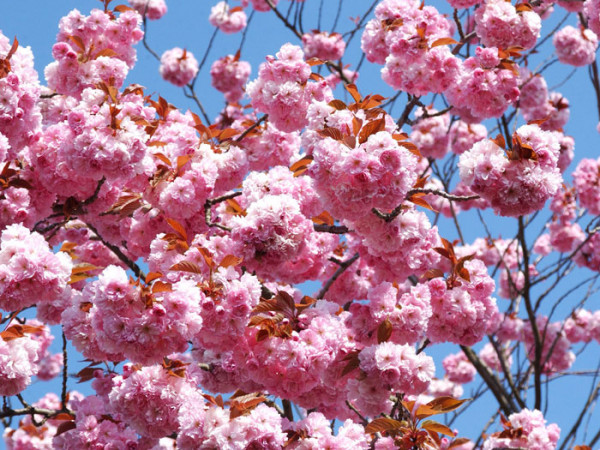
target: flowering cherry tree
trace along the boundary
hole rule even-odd
[[[575,139],[567,134],[571,103],[545,81],[550,65],[586,67],[600,112],[600,80],[595,60],[600,30],[600,0],[535,0],[516,3],[502,0],[378,0],[358,3],[352,21],[340,19],[342,6],[319,0],[231,0],[208,5],[203,26],[214,27],[213,39],[192,49],[151,47],[152,23],[167,14],[165,0],[130,0],[128,5],[103,0],[88,12],[65,11],[43,77],[34,69],[32,49],[0,32],[0,394],[6,448],[223,449],[413,449],[576,448],[583,450],[599,445],[600,432],[591,407],[600,394],[597,366],[574,366],[600,345],[600,309],[593,303],[600,269],[600,160],[583,158],[573,167]],[[180,89],[192,106],[186,111],[128,78],[140,51],[155,58],[156,75]],[[255,68],[244,57],[247,31],[261,14],[290,35]],[[593,375],[585,398],[562,424],[544,418],[566,404],[551,395],[550,386],[569,375],[570,389],[578,390]],[[31,399],[32,378],[43,381],[59,378],[59,390]],[[487,403],[486,417],[471,417],[472,426],[463,429],[454,423],[479,403]],[[240,35],[239,48],[225,48],[212,42],[216,34]],[[225,107],[206,105],[206,91],[215,88]],[[370,67],[379,72],[384,88],[360,73]],[[76,391],[75,382],[91,384],[88,396]],[[212,86],[200,86],[200,74],[209,73]],[[62,342],[61,354],[49,350],[55,338]],[[85,367],[73,369],[76,358],[85,358]]]

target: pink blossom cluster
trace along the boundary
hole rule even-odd
[[[249,63],[245,61],[241,61],[236,56],[228,55],[215,61],[211,67],[210,73],[212,86],[220,92],[225,93],[225,99],[229,102],[236,102],[240,100],[244,93],[244,87],[250,75],[251,67]]]
[[[270,7],[269,3],[266,2],[266,0],[249,0],[253,8],[257,11],[262,12],[266,12],[271,11],[271,7]],[[279,2],[279,0],[271,0],[270,3],[274,6],[272,7],[276,7]],[[248,0],[242,0],[242,5],[246,5],[248,4]]]
[[[539,410],[535,410],[523,409],[521,412],[512,414],[508,417],[511,429],[515,430],[520,429],[523,433],[517,433],[515,437],[498,437],[499,433],[495,433],[489,436],[483,443],[483,450],[491,450],[495,448],[509,447],[520,448],[525,448],[533,450],[553,450],[557,447],[557,443],[560,436],[560,428],[554,423],[547,425],[543,415]]]
[[[479,122],[484,119],[492,117],[500,117],[508,107],[516,102],[519,97],[518,79],[513,71],[501,65],[501,60],[496,47],[476,47],[475,56],[467,58],[462,65],[460,73],[455,83],[450,86],[446,93],[447,100],[454,106],[453,113],[460,115],[461,119],[467,122]]]
[[[497,313],[496,300],[491,297],[495,288],[494,280],[488,275],[487,270],[483,262],[477,259],[473,259],[465,262],[464,267],[469,271],[469,280],[458,278],[451,280],[445,280],[441,278],[434,278],[427,283],[431,294],[432,317],[427,330],[427,336],[433,342],[452,342],[462,345],[471,345],[480,341],[487,332],[494,327]]]
[[[411,275],[421,276],[428,269],[435,266],[440,258],[433,248],[440,245],[440,238],[436,227],[432,227],[426,215],[422,212],[415,209],[408,209],[389,222],[370,215],[351,223],[351,227],[355,230],[360,241],[357,249],[363,258],[376,269],[376,277],[382,281],[404,281]]]
[[[27,325],[37,328],[35,331],[28,335],[35,341],[39,343],[38,358],[36,362],[38,367],[37,374],[38,380],[48,381],[56,377],[61,371],[63,364],[63,357],[62,353],[51,354],[49,347],[53,343],[54,338],[49,327],[44,325],[40,321],[33,319],[27,321]]]
[[[177,440],[178,448],[187,449],[199,448],[197,444],[202,443],[200,448],[239,448],[275,450],[283,447],[287,440],[287,435],[283,430],[283,419],[275,409],[262,403],[249,411],[249,413],[234,417],[229,410],[214,406],[204,410],[204,399],[198,395],[201,405],[192,398],[184,403],[179,413],[179,421],[182,429],[178,434]]]
[[[33,64],[33,54],[31,49],[19,46],[8,61],[11,67],[10,72],[4,77],[0,79],[0,161],[7,161],[16,158],[22,150],[36,139],[41,123],[41,115],[37,101],[41,91],[38,76]],[[0,32],[0,58],[6,58],[10,52],[11,46],[9,39]]]
[[[239,354],[238,361],[244,361],[244,378],[259,384],[265,389],[275,395],[289,399],[306,408],[321,407],[340,408],[344,401],[346,379],[339,380],[340,371],[343,367],[343,356],[355,349],[355,344],[348,339],[349,332],[344,323],[345,315],[336,316],[334,312],[340,309],[338,305],[322,301],[313,308],[306,310],[298,318],[300,331],[293,331],[289,338],[275,337],[258,341],[252,332],[247,340],[246,349],[239,345],[233,352]],[[336,411],[335,416],[342,414]]]
[[[367,450],[370,446],[362,426],[349,419],[345,420],[335,435],[326,416],[319,412],[312,412],[303,419],[297,422],[290,424],[291,428],[299,435],[299,439],[289,445],[290,449],[296,450],[325,448],[338,449],[352,448],[358,450]]]
[[[247,273],[240,276],[232,270],[220,269],[214,276],[214,283],[222,287],[218,291],[206,294],[201,294],[200,307],[202,319],[202,326],[196,333],[193,338],[194,345],[199,348],[208,349],[216,353],[225,352],[234,347],[245,334],[250,317],[251,310],[258,305],[261,295],[261,287],[257,278]]]
[[[479,352],[478,355],[482,362],[488,366],[492,370],[502,373],[503,371],[503,367],[497,352],[499,351],[503,358],[505,363],[505,367],[510,370],[512,363],[512,357],[509,353],[509,348],[505,345],[502,346],[498,345],[498,350],[490,343],[486,343],[483,347]]]
[[[279,130],[268,121],[263,129],[262,127],[259,132],[245,137],[239,145],[245,151],[251,172],[250,176],[277,165],[289,166],[296,161],[301,159],[300,153],[300,136],[298,132],[284,132]]]
[[[349,308],[352,313],[351,325],[357,337],[364,343],[374,343],[377,336],[376,330],[387,320],[391,326],[392,332],[389,339],[393,343],[414,345],[424,336],[431,316],[430,294],[426,285],[422,284],[412,287],[408,290],[399,289],[389,282],[384,282],[369,289],[367,297],[370,302],[366,305],[355,303]]]
[[[318,83],[308,83],[312,68],[304,60],[304,54],[300,47],[288,43],[283,45],[275,57],[267,56],[267,62],[260,65],[258,78],[247,85],[246,91],[251,98],[253,109],[269,114],[269,119],[275,127],[284,132],[290,132],[299,130],[307,124],[307,110],[312,99],[330,101],[332,97],[329,87],[325,81]]]
[[[560,62],[578,67],[587,65],[591,63],[595,60],[595,53],[598,46],[598,39],[596,34],[589,29],[578,28],[568,25],[557,32],[553,37],[553,43],[556,49],[556,53]]]
[[[179,87],[185,86],[192,81],[198,72],[199,68],[198,62],[192,53],[178,47],[165,51],[161,56],[159,72],[163,79]]]
[[[460,60],[452,54],[446,43],[436,43],[440,39],[449,38],[453,32],[453,28],[449,21],[432,6],[419,7],[418,2],[412,1],[403,3],[395,1],[383,1],[375,9],[375,18],[369,21],[362,36],[361,47],[369,61],[386,65],[382,70],[382,79],[395,89],[402,90],[414,95],[424,95],[430,92],[441,93],[458,80]]]
[[[330,33],[316,30],[310,33],[306,33],[302,36],[303,50],[306,58],[317,58],[323,60],[328,60],[335,61],[341,59],[344,53],[346,45],[342,37],[339,33]]]
[[[82,448],[105,448],[109,447],[124,448],[135,448],[138,444],[138,437],[136,431],[125,423],[119,414],[115,414],[108,405],[104,396],[94,395],[83,398],[74,398],[69,405],[75,413],[74,428],[58,434],[52,441],[53,448],[58,448],[66,450],[74,450]]]
[[[521,47],[525,49],[533,48],[540,34],[541,26],[541,18],[537,13],[531,10],[518,11],[512,4],[501,0],[486,0],[475,12],[475,30],[481,43],[487,47],[496,47],[504,49],[511,47]]]
[[[129,69],[133,67],[136,60],[136,52],[133,45],[142,39],[141,18],[137,12],[132,10],[123,12],[115,19],[102,10],[94,9],[89,16],[84,16],[75,9],[60,20],[57,42],[53,47],[52,54],[56,61],[48,65],[45,70],[48,87],[62,94],[67,94],[78,98],[83,89],[101,82],[119,87],[122,85]]]
[[[29,307],[37,303],[51,302],[61,295],[65,289],[71,274],[72,264],[69,256],[62,252],[54,253],[52,252],[43,236],[36,232],[32,232],[20,224],[7,226],[3,231],[0,238],[0,309],[7,311],[14,311]]]
[[[167,10],[167,6],[164,0],[128,0],[129,4],[141,15],[146,17],[151,20],[157,20],[161,18],[166,14]]]
[[[58,164],[64,161],[69,170],[63,176],[58,178],[59,185],[53,184],[55,170],[46,172],[42,179],[49,189],[62,195],[73,193],[73,188],[69,185],[73,179],[67,177],[72,173],[80,174],[76,177],[85,180],[81,188],[95,189],[98,180],[102,178],[125,181],[139,174],[148,172],[149,164],[146,145],[148,136],[143,126],[137,124],[135,114],[141,112],[142,99],[135,95],[131,102],[125,100],[119,109],[104,102],[105,94],[101,89],[87,89],[82,94],[82,102],[67,115],[66,119],[50,127],[55,133],[43,138],[35,150],[36,165],[43,167],[53,162]],[[52,154],[50,149],[43,147],[46,142],[58,149],[56,154]]]
[[[152,438],[160,438],[171,434],[179,430],[178,412],[182,406],[196,391],[190,379],[169,372],[160,365],[144,366],[138,370],[132,369],[129,373],[113,378],[113,385],[108,396],[111,410],[119,414],[124,422],[141,435]]]
[[[536,323],[539,335],[542,342],[542,370],[545,375],[567,370],[572,365],[575,360],[575,354],[570,350],[571,344],[565,335],[563,328],[563,324],[559,322],[554,322],[550,323],[547,317],[540,315],[536,317]],[[533,329],[530,322],[526,321],[523,326],[522,331],[522,340],[525,345],[529,360],[533,361],[535,357],[535,342]]]
[[[246,27],[247,22],[247,18],[245,13],[241,7],[230,8],[226,1],[221,1],[212,7],[209,18],[209,22],[223,32],[228,34],[237,33]]]
[[[414,347],[407,345],[402,345],[389,342],[385,342],[364,348],[359,354],[360,368],[370,380],[374,379],[391,391],[414,395],[422,393],[428,386],[434,374],[435,368],[432,358],[422,353],[416,354]]]
[[[239,243],[239,255],[243,257],[246,265],[259,273],[263,277],[273,280],[284,275],[281,265],[288,261],[292,261],[302,253],[313,230],[312,221],[302,214],[297,200],[288,195],[267,195],[254,202],[247,208],[245,216],[234,218],[235,224],[232,234],[232,238]]]
[[[393,209],[401,203],[417,178],[416,167],[417,158],[398,143],[389,131],[381,131],[372,135],[363,143],[351,148],[341,142],[328,137],[318,140],[313,151],[314,160],[309,169],[310,176],[316,180],[316,190],[321,196],[327,210],[336,217],[342,219],[357,220],[369,215],[373,207],[386,211]]]
[[[595,215],[600,214],[600,159],[596,160],[585,158],[580,161],[572,175],[573,179],[573,185],[576,191],[580,206],[588,210],[590,214]]]
[[[464,384],[471,382],[474,378],[476,373],[476,369],[463,352],[451,354],[444,358],[442,362],[443,367],[446,373],[446,377],[449,381],[457,383]]]
[[[559,143],[553,134],[543,131],[537,125],[524,125],[517,130],[516,135],[521,143],[515,142],[508,156],[505,150],[491,140],[480,141],[473,146],[471,150],[462,154],[459,161],[460,177],[473,191],[489,201],[495,212],[503,216],[516,217],[540,210],[546,201],[556,193],[562,182],[562,178],[558,169]],[[529,151],[534,153],[533,157],[523,157],[524,145],[528,146]]]
[[[410,138],[413,143],[418,147],[420,152],[423,157],[441,159],[449,152],[450,136],[449,132],[450,126],[450,113],[435,115],[437,112],[434,108],[430,108],[422,112],[417,113],[416,122],[412,127]],[[427,117],[430,115],[434,115],[434,117]]]
[[[591,312],[584,309],[579,309],[574,311],[564,322],[564,332],[568,340],[572,343],[585,342],[590,342],[593,338],[600,343],[600,311]]]
[[[66,334],[83,354],[93,360],[104,360],[109,355],[117,361],[127,358],[132,361],[147,364],[151,364],[161,360],[163,356],[175,352],[186,351],[188,342],[201,328],[202,320],[200,313],[200,294],[192,280],[181,280],[174,284],[171,291],[153,294],[131,284],[124,270],[114,266],[108,266],[100,275],[97,281],[87,284],[81,294],[75,296],[72,306],[63,313],[62,318]],[[81,328],[83,324],[87,324],[87,330]],[[80,334],[87,331],[85,338]],[[97,348],[100,354],[95,354]]]
[[[38,365],[41,347],[41,343],[32,337],[29,333],[24,336],[19,338],[7,340],[0,338],[0,396],[12,396],[18,394],[26,388],[31,382],[31,377],[38,374],[39,369]]]
[[[588,0],[584,2],[583,9],[583,13],[587,21],[588,26],[590,30],[594,32],[597,36],[600,35],[600,1],[596,0]]]
[[[481,124],[470,124],[458,119],[450,126],[449,139],[450,150],[459,155],[471,149],[472,146],[477,142],[484,140],[487,136],[487,130],[485,126]]]

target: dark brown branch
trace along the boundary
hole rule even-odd
[[[212,221],[212,206],[219,203],[236,197],[241,195],[243,193],[240,191],[231,193],[212,199],[207,199],[204,205],[205,223],[211,228],[215,227],[220,229],[224,231],[231,231],[231,228],[225,226],[218,223]]]
[[[145,275],[136,263],[126,256],[120,248],[116,245],[112,244],[104,239],[99,233],[97,229],[90,223],[84,222],[87,227],[96,235],[98,239],[118,257],[138,278],[145,282]]]
[[[421,193],[437,195],[452,201],[466,201],[479,199],[480,197],[479,195],[465,196],[458,196],[442,191],[434,189],[419,188],[415,189],[411,189],[407,194],[407,197],[417,193]]]
[[[252,125],[245,130],[239,137],[234,140],[234,143],[238,143],[242,141],[249,133],[258,127],[262,123],[267,121],[268,119],[268,115],[264,115],[259,119]]]
[[[519,226],[518,237],[523,255],[523,263],[524,285],[522,291],[524,301],[528,317],[530,321],[535,345],[534,362],[534,373],[535,409],[541,410],[542,393],[541,389],[542,365],[542,343],[536,320],[536,316],[532,306],[531,295],[530,297],[531,284],[529,268],[529,255],[525,238],[525,227],[522,215],[519,219]]]
[[[320,232],[324,232],[334,234],[344,234],[350,232],[350,231],[346,226],[338,225],[316,224],[314,224],[313,227],[315,231]]]
[[[325,284],[319,292],[316,298],[319,299],[323,299],[327,292],[340,275],[359,258],[359,254],[357,251],[352,257],[338,265],[340,266],[333,275]]]
[[[507,394],[497,378],[493,375],[481,361],[472,349],[466,346],[461,345],[460,347],[465,355],[473,365],[486,384],[492,392],[504,414],[507,416],[517,411],[516,406],[510,403],[510,398]]]

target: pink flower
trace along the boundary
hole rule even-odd
[[[196,75],[198,71],[198,63],[192,53],[177,47],[163,53],[161,57],[161,65],[159,69],[161,75],[165,80],[170,82],[176,86],[182,87],[188,84]]]

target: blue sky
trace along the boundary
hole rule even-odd
[[[36,67],[43,81],[43,69],[51,60],[51,50],[58,28],[58,20],[72,9],[77,8],[84,13],[102,4],[96,0],[63,0],[56,2],[29,0],[3,2],[0,30],[11,39],[16,36],[22,46],[31,46],[34,52]],[[208,22],[209,9],[217,0],[170,0],[168,14],[159,21],[149,22],[148,42],[158,54],[176,46],[185,47],[201,60],[214,29]],[[576,159],[567,174],[575,167],[577,161],[584,157],[597,158],[600,138],[595,128],[598,121],[598,114],[586,68],[579,70],[563,85],[557,89],[571,101],[571,118],[564,131],[576,138]],[[252,63],[252,79],[256,77],[258,66],[266,54],[274,54],[284,42],[298,43],[297,38],[274,19],[273,14],[255,13],[241,52],[242,58]],[[147,93],[156,92],[181,109],[196,108],[179,90],[159,78],[157,61],[139,44],[138,49],[138,63],[129,75],[128,82],[141,84],[147,88]],[[241,34],[229,35],[218,33],[197,83],[198,94],[211,117],[216,116],[224,104],[222,95],[210,87],[209,68],[214,60],[226,54],[234,54],[240,46]],[[558,390],[552,396],[563,397],[564,408],[552,408],[547,417],[565,429],[582,402],[580,397],[587,394],[588,380],[581,389],[573,389],[573,377],[557,383]],[[362,94],[378,93],[388,97],[394,92],[380,80],[379,66],[364,64],[357,84]],[[482,402],[473,406],[463,419],[455,424],[463,434],[471,436],[487,421],[489,411],[494,409],[494,404]],[[343,0],[343,9],[339,17],[337,31],[343,32],[352,28],[350,17],[362,15],[371,2],[360,0]],[[487,215],[492,231],[507,237],[514,235],[515,221]],[[549,70],[546,77],[550,87],[563,82],[572,69],[555,63]],[[321,28],[328,29],[335,20],[338,0],[325,0]],[[319,0],[306,0],[308,11],[305,26],[306,31],[317,27]],[[58,392],[58,383],[36,383],[27,392],[27,398],[32,401],[47,390]],[[356,35],[344,60],[354,68],[359,59],[360,35]],[[476,216],[467,214],[463,222],[476,224],[466,228],[468,242],[481,232]],[[566,13],[558,6],[549,21],[544,22],[543,34],[552,28]],[[581,363],[581,368],[594,368],[597,361],[597,351],[592,349],[592,355]],[[431,353],[435,355],[458,351],[455,346],[445,345]],[[453,227],[443,225],[442,236],[452,239],[457,237]],[[447,6],[438,0],[426,2],[447,12]],[[540,52],[544,55],[551,53],[551,43],[547,42]],[[597,309],[599,303],[595,297],[588,309]],[[280,7],[285,11],[289,4],[288,0],[281,0]],[[529,66],[535,68],[538,62],[534,57]],[[406,97],[393,112],[398,113]],[[576,23],[573,16],[566,23]],[[59,350],[59,344],[55,343],[55,351]],[[499,300],[500,306],[504,306],[504,300]],[[465,396],[470,394],[467,386]],[[76,388],[71,381],[70,388]]]

